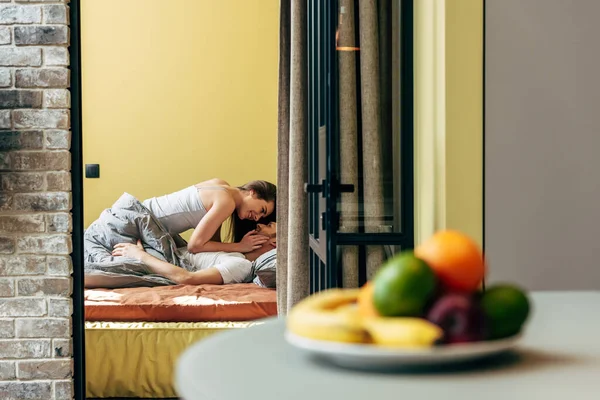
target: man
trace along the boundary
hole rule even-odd
[[[220,252],[189,253],[186,249],[181,249],[181,257],[191,265],[190,271],[161,260],[145,252],[140,240],[137,244],[123,243],[115,245],[112,255],[133,258],[144,264],[154,273],[169,279],[179,284],[197,285],[202,284],[225,284],[245,282],[252,270],[252,263],[260,256],[276,247],[276,223],[271,221],[268,225],[258,224],[253,234],[265,236],[269,239],[258,249],[245,254]]]

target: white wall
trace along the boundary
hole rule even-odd
[[[600,0],[487,0],[486,10],[485,125],[485,244],[491,272],[490,281],[508,280],[518,282],[530,289],[600,289],[599,241],[600,237],[600,70],[599,25]]]

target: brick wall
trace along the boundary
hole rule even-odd
[[[0,399],[72,399],[71,319],[72,305],[71,298],[71,226],[70,134],[69,58],[68,0],[0,0]]]

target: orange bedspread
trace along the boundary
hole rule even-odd
[[[248,321],[277,315],[276,290],[262,288],[252,283],[247,284],[215,285],[187,285],[165,286],[149,288],[105,289],[85,289],[85,320],[90,321],[137,321],[160,322]]]

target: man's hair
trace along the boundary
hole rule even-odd
[[[263,233],[262,235],[267,237],[270,238],[276,238],[276,230],[275,233],[269,234],[270,235],[266,235]],[[263,224],[267,226],[272,222],[276,223],[276,221],[270,221],[269,223]],[[263,223],[259,222],[254,227],[255,230],[258,226],[258,224],[262,224]],[[262,230],[258,232],[261,234]]]

